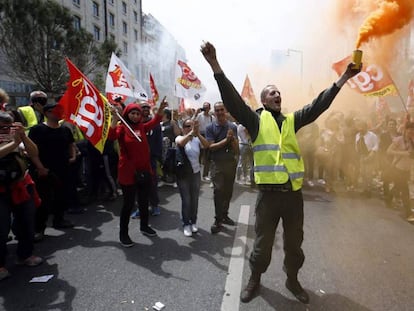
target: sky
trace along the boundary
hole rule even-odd
[[[337,75],[331,68],[331,64],[351,54],[354,49],[360,26],[370,12],[376,0],[295,0],[284,1],[266,0],[244,1],[222,0],[176,0],[172,1],[162,0],[142,0],[143,12],[154,16],[175,38],[185,50],[188,64],[207,88],[204,99],[213,102],[221,99],[210,68],[200,52],[200,45],[205,41],[211,42],[216,48],[218,58],[222,68],[237,90],[241,91],[246,74],[248,74],[257,99],[263,87],[269,84],[276,84],[284,95],[284,103],[292,103],[292,109],[302,106],[337,79]],[[269,64],[272,53],[276,55],[277,65]],[[364,100],[350,95],[351,99],[343,99],[344,103],[350,100],[356,102]],[[357,11],[351,4],[360,4]],[[343,91],[341,96],[348,96],[347,91]]]
[[[256,94],[263,87],[271,82],[276,83],[276,81],[258,81],[251,77],[258,68],[267,68],[272,50],[282,50],[281,54],[287,54],[287,49],[298,51],[288,53],[293,57],[283,60],[289,63],[297,81],[307,58],[312,56],[305,54],[305,39],[309,36],[318,36],[317,27],[312,26],[313,30],[309,29],[312,23],[326,23],[326,7],[330,0],[306,1],[307,5],[303,6],[303,0],[278,1],[270,0],[242,1],[224,0],[176,0],[172,1],[158,0],[142,0],[143,13],[152,14],[176,39],[185,50],[189,65],[208,89],[207,96],[214,101],[219,99],[218,91],[210,69],[200,52],[200,46],[203,41],[209,41],[215,45],[222,68],[238,90],[241,90],[246,74],[251,78]]]

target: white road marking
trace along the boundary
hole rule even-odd
[[[224,294],[221,307],[221,311],[232,311],[239,310],[240,300],[240,293],[242,285],[244,263],[249,219],[250,205],[241,205],[237,228],[233,246],[229,265],[228,274],[226,281]]]

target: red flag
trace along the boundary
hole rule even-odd
[[[150,86],[152,97],[152,101],[154,106],[156,104],[159,98],[159,94],[154,82],[154,80],[151,74],[150,72]]]
[[[390,76],[385,69],[377,64],[368,64],[364,63],[363,67],[360,73],[347,81],[348,85],[353,89],[365,96],[378,96],[378,97],[396,94],[396,88]],[[340,76],[344,72],[347,66],[351,61],[351,55],[342,60],[333,64],[332,67]]]
[[[66,57],[67,65],[70,73],[70,77],[65,94],[59,102],[62,106],[64,110],[64,119],[78,126],[82,131],[87,139],[102,153],[104,146],[106,140],[111,122],[111,114],[107,100],[79,69]]]
[[[248,75],[246,75],[246,76],[241,94],[241,96],[246,103],[248,105],[254,110],[258,109],[260,107],[259,106],[255,97],[255,95],[250,82]]]

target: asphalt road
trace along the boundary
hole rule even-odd
[[[160,216],[150,217],[150,223],[158,232],[158,237],[148,239],[139,232],[139,220],[130,220],[130,236],[137,244],[131,248],[125,249],[118,243],[119,215],[122,199],[104,203],[104,207],[89,205],[85,214],[68,216],[77,225],[74,229],[62,231],[50,228],[46,230],[47,239],[36,245],[36,254],[46,258],[46,262],[39,267],[29,268],[14,265],[16,241],[9,242],[8,268],[13,277],[0,282],[0,310],[14,311],[25,310],[151,310],[156,302],[164,303],[164,311],[257,310],[413,310],[412,297],[414,290],[414,226],[404,221],[399,211],[387,209],[378,197],[366,198],[357,195],[349,196],[329,194],[315,190],[305,190],[305,239],[303,244],[306,260],[300,274],[301,283],[310,294],[311,302],[307,307],[298,302],[284,287],[285,277],[282,271],[283,251],[281,232],[279,228],[274,247],[272,262],[263,278],[259,295],[248,304],[239,303],[238,295],[249,276],[248,259],[254,239],[254,208],[256,192],[247,187],[236,185],[230,214],[239,224],[213,236],[210,232],[214,211],[211,188],[203,182],[199,205],[199,234],[190,238],[183,236],[180,221],[180,199],[176,188],[165,186],[160,189],[162,212]],[[47,283],[28,283],[32,278],[44,275],[54,275]]]

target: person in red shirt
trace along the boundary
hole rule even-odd
[[[118,123],[119,119],[115,107],[112,111],[113,117],[111,127],[108,135],[108,139],[113,140],[118,140],[120,151],[118,166],[118,180],[123,192],[123,205],[120,218],[120,242],[125,247],[130,247],[134,245],[128,234],[129,217],[134,206],[136,195],[138,195],[138,201],[140,216],[140,230],[144,235],[151,236],[155,236],[157,232],[148,225],[148,211],[149,197],[152,174],[156,174],[152,170],[150,160],[150,151],[146,135],[146,133],[156,127],[162,119],[164,109],[169,104],[163,99],[158,110],[153,119],[146,123],[143,122],[141,107],[139,104],[132,103],[126,106],[122,114],[125,121],[134,132],[135,136],[124,123]],[[139,142],[136,136],[140,138]]]

